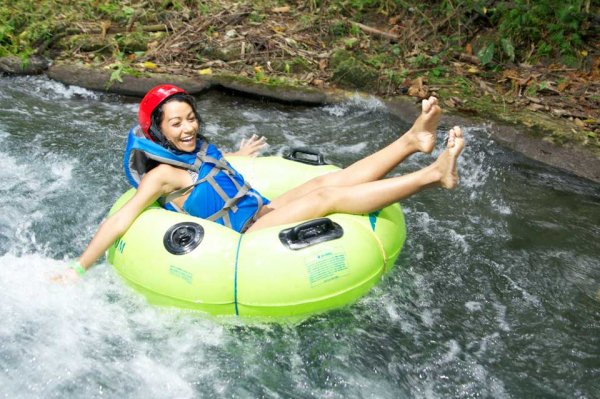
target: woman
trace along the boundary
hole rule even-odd
[[[407,132],[388,146],[344,169],[315,178],[270,201],[246,186],[243,177],[229,167],[222,154],[201,135],[203,124],[196,110],[194,101],[183,89],[170,85],[161,85],[150,90],[140,104],[139,118],[141,131],[137,138],[130,136],[130,141],[139,140],[138,151],[147,151],[146,164],[134,173],[127,171],[128,176],[134,185],[138,184],[136,193],[122,208],[104,221],[82,255],[60,279],[74,279],[83,274],[129,227],[140,213],[153,202],[162,199],[165,206],[185,211],[195,216],[207,218],[231,227],[240,232],[248,233],[276,225],[298,222],[338,212],[360,214],[372,212],[416,193],[425,188],[437,186],[452,190],[458,183],[457,160],[464,146],[463,136],[460,127],[454,127],[449,134],[447,148],[431,165],[407,175],[383,179],[385,175],[407,157],[416,152],[431,153],[434,147],[436,129],[442,112],[435,97],[422,101],[422,113]],[[240,148],[239,155],[252,155],[265,144],[254,137]],[[202,160],[196,168],[182,167],[180,160],[192,156]]]

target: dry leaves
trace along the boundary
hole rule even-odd
[[[424,84],[424,81],[422,77],[418,77],[412,81],[407,93],[409,96],[421,98],[423,99],[429,97],[429,91],[428,87]]]

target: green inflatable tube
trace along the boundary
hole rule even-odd
[[[124,235],[107,252],[108,261],[125,281],[145,296],[151,303],[201,311],[216,315],[233,315],[255,317],[294,317],[308,315],[343,306],[364,295],[393,266],[407,236],[401,206],[394,204],[368,215],[332,214],[326,218],[270,228],[243,235],[216,223],[163,209],[154,203],[142,213]],[[276,157],[230,157],[229,162],[265,197],[272,198],[312,178],[339,169],[331,165],[312,165]],[[132,188],[117,200],[109,213],[117,211],[135,192]]]

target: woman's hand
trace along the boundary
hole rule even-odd
[[[240,145],[239,150],[231,155],[249,156],[255,157],[268,145],[264,136],[259,137],[254,133],[250,138],[246,139],[242,139]]]
[[[62,284],[66,284],[73,283],[81,279],[81,274],[71,267],[69,267],[60,272],[56,273],[49,276],[49,280],[53,283]]]

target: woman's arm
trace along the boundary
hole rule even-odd
[[[123,235],[141,212],[161,195],[160,186],[156,185],[152,179],[143,179],[135,194],[122,208],[102,222],[96,233],[84,251],[79,258],[79,263],[84,269],[88,269],[96,260],[102,256],[105,252],[117,239]]]
[[[102,223],[84,251],[78,259],[78,263],[83,270],[80,273],[90,268],[105,252],[117,239],[123,235],[143,210],[155,201],[162,195],[180,188],[172,183],[174,177],[174,173],[175,168],[167,165],[160,165],[144,176],[134,196],[121,208]],[[77,278],[77,272],[70,268],[67,272],[60,276],[56,276],[52,279],[59,281],[66,280],[72,280]]]

